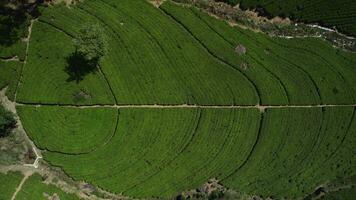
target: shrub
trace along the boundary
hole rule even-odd
[[[74,42],[76,49],[76,53],[82,56],[86,61],[91,62],[97,62],[106,53],[107,49],[107,44],[104,32],[102,28],[97,24],[93,25],[91,25],[83,27],[79,32],[76,38],[75,37]]]
[[[4,137],[8,136],[11,133],[12,129],[16,127],[16,121],[13,114],[5,109],[4,107],[0,106],[0,137]]]

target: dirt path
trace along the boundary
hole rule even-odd
[[[28,35],[26,39],[25,38],[26,43],[25,58],[23,62],[23,65],[20,73],[20,77],[16,86],[15,95],[14,97],[15,101],[16,101],[18,89],[20,85],[22,79],[23,73],[22,75],[23,71],[23,70],[27,62],[28,56],[29,47],[30,43],[30,40],[32,32],[33,25],[36,20],[31,20],[31,22],[28,28]]]
[[[16,197],[18,193],[22,188],[22,187],[26,181],[33,173],[32,171],[28,171],[24,173],[24,177],[17,188],[16,189],[16,190],[13,195],[11,199],[11,200],[15,200]]]
[[[6,62],[11,62],[12,61],[17,62],[21,62],[21,61],[16,54],[15,56],[8,58],[0,58],[1,61]]]
[[[36,155],[36,159],[34,163],[32,164],[25,164],[25,166],[29,167],[38,168],[40,158],[41,160],[42,158],[41,154],[40,152],[34,144],[29,138],[26,133],[24,129],[20,119],[18,115],[17,114],[16,107],[16,103],[13,102],[9,100],[7,96],[5,95],[6,93],[7,88],[6,88],[0,91],[0,104],[2,105],[8,110],[15,114],[17,123],[17,127],[18,131],[22,134],[26,141],[26,143],[32,147],[32,149]]]
[[[236,108],[241,109],[258,109],[262,111],[266,109],[272,109],[295,108],[318,108],[341,107],[356,107],[356,104],[331,104],[309,105],[194,105],[196,104],[189,105],[187,104],[173,105],[149,104],[135,105],[126,104],[128,105],[89,105],[85,106],[69,105],[46,104],[30,104],[16,103],[16,106],[30,106],[35,107],[48,106],[68,108],[83,108],[81,109],[90,108],[114,108],[118,109],[125,108],[157,109],[164,109],[187,108],[191,108],[214,109],[232,109]]]

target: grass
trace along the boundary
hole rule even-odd
[[[263,14],[270,17],[277,16],[288,17],[296,20],[305,22],[310,23],[318,23],[324,26],[331,27],[336,26],[338,30],[347,34],[356,35],[355,15],[356,5],[353,0],[342,0],[335,2],[331,0],[319,1],[313,1],[303,0],[299,1],[289,0],[285,1],[263,0],[226,0],[224,1],[234,5],[239,4],[241,8],[247,9],[247,8],[251,9],[258,8],[261,10],[263,9]]]
[[[23,175],[19,172],[9,172],[5,174],[1,173],[0,174],[0,183],[1,181],[0,188],[0,200],[10,200],[17,187],[20,183],[23,177]]]
[[[21,69],[23,64],[19,62],[6,62],[0,61],[0,89],[2,89],[6,87],[8,87],[6,93],[7,97],[11,100],[14,100],[16,88],[17,88],[17,84],[19,80]]]
[[[35,143],[42,148],[51,151],[73,154],[87,153],[96,149],[107,142],[109,142],[115,131],[118,115],[117,110],[113,109],[100,108],[86,109],[81,109],[49,107],[44,106],[39,108],[31,107],[23,107],[19,106],[17,110],[21,117],[21,120],[25,128],[26,132]]]
[[[81,199],[74,194],[67,193],[62,190],[56,186],[45,183],[42,178],[39,174],[34,174],[28,178],[22,188],[19,192],[16,197],[16,200],[46,200],[55,196],[59,197],[59,199],[64,200],[77,200]]]

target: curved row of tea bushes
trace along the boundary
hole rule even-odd
[[[59,166],[68,174],[76,180],[85,180],[109,191],[135,197],[170,197],[184,190],[197,187],[213,177],[221,178],[233,173],[247,158],[256,142],[260,123],[260,112],[256,109],[183,109],[120,109],[120,118],[117,131],[111,142],[91,153],[82,155],[66,155],[58,153],[45,152],[44,157],[51,165]]]
[[[64,108],[51,106],[49,107],[44,106],[38,107],[22,106],[18,106],[17,110],[21,118],[22,123],[29,137],[34,141],[36,145],[45,150],[46,150],[68,154],[81,154],[90,152],[109,142],[114,135],[116,130],[116,126],[118,119],[118,112],[116,109],[102,108],[92,108],[88,109],[74,108]]]

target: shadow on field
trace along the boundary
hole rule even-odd
[[[77,53],[76,51],[67,58],[67,61],[68,65],[66,66],[65,71],[69,76],[69,77],[66,82],[70,82],[74,81],[78,83],[83,80],[86,75],[90,73],[94,73],[98,70],[97,66],[98,62],[97,60],[91,61],[87,61],[82,55]]]

